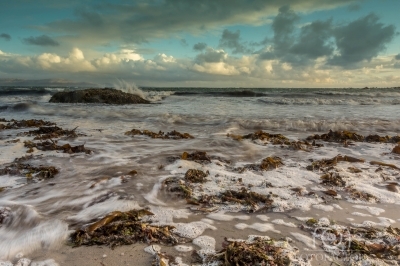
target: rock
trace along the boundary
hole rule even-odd
[[[144,99],[139,96],[132,94],[127,93],[114,89],[104,88],[106,89],[89,89],[79,90],[64,92],[58,92],[52,96],[49,102],[54,103],[94,103],[117,104],[146,104],[150,103],[149,101]]]
[[[400,145],[398,145],[394,147],[392,151],[392,153],[400,154]]]

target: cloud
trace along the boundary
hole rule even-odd
[[[395,35],[395,27],[392,25],[385,25],[379,22],[379,18],[373,13],[352,22],[346,25],[337,27],[334,31],[334,35],[338,52],[339,54],[335,56],[328,62],[333,65],[345,66],[349,64],[354,64],[365,60],[369,61],[374,57],[376,57],[379,53],[385,49],[387,44],[392,40]]]
[[[223,50],[216,50],[210,47],[207,47],[204,52],[201,53],[196,56],[195,61],[201,63],[215,63],[222,62],[227,57],[227,53]]]
[[[207,44],[202,42],[203,43],[198,43],[193,46],[193,50],[198,51],[203,51],[207,46]]]
[[[396,60],[400,60],[400,53],[396,55],[395,58]]]
[[[251,50],[247,49],[245,45],[244,44],[240,42],[240,32],[238,29],[236,32],[230,31],[226,28],[223,32],[221,37],[219,41],[219,47],[232,49],[232,53],[234,54],[241,53],[247,53],[251,52]]]
[[[189,45],[186,40],[187,39],[180,39],[180,44],[185,47],[187,47]]]
[[[0,38],[2,38],[6,40],[6,41],[10,41],[11,40],[11,36],[9,34],[3,33],[1,35],[0,33]]]
[[[58,42],[46,35],[40,35],[42,36],[34,37],[32,36],[28,38],[23,39],[24,43],[31,45],[44,46],[58,46],[60,45]]]
[[[358,4],[353,4],[349,5],[347,9],[352,12],[358,11],[361,10],[361,6]]]
[[[98,4],[95,9],[88,4],[76,11],[74,17],[54,21],[40,27],[44,31],[67,36],[71,42],[104,43],[121,40],[127,43],[142,43],[154,38],[164,38],[178,33],[185,32],[191,34],[199,34],[225,26],[241,24],[254,25],[262,25],[283,5],[289,5],[299,12],[311,12],[315,10],[329,9],[358,2],[361,0],[306,0],[302,1],[294,0],[271,1],[259,0],[253,0],[250,5],[247,0],[222,0],[218,1],[210,0],[197,1],[175,0],[166,0],[164,1],[137,1],[112,4],[108,3]]]

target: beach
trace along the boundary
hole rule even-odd
[[[398,111],[400,88],[372,89],[327,89],[161,88],[142,88],[134,92],[151,104],[113,105],[98,103],[49,103],[50,98],[57,92],[76,88],[52,88],[6,87],[0,93],[0,174],[0,232],[0,265],[16,265],[23,258],[34,261],[29,265],[149,265],[155,260],[156,265],[224,265],[219,252],[240,240],[248,240],[246,246],[265,241],[271,249],[271,265],[290,261],[291,265],[331,265],[332,261],[340,265],[362,265],[364,261],[377,265],[395,265],[399,262],[400,229],[399,205],[400,201],[400,155],[395,148],[399,145],[400,115]],[[155,235],[128,245],[122,245],[120,240],[100,245],[89,236],[118,221],[124,221],[130,210],[145,210],[150,213],[135,216],[133,225],[145,224]],[[116,219],[95,227],[90,226],[114,212]],[[170,231],[161,238],[156,236],[161,227]],[[88,234],[81,238],[72,236],[77,229]]]

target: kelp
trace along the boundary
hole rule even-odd
[[[200,163],[210,163],[211,161],[211,157],[207,155],[207,153],[203,151],[196,151],[192,153],[184,152],[182,153],[181,158],[182,160],[186,160],[193,161]]]
[[[193,192],[189,182],[185,182],[185,181],[177,177],[169,177],[163,181],[162,186],[164,188],[169,192],[174,194],[179,197],[187,199],[187,200],[192,198],[192,196]]]
[[[389,167],[395,169],[400,170],[400,168],[393,164],[384,163],[384,162],[375,161],[371,161],[370,164],[372,165],[376,165]]]
[[[243,187],[240,191],[228,190],[221,193],[218,197],[224,202],[237,203],[249,206],[251,212],[259,211],[260,209],[265,210],[272,208],[273,200],[270,194],[266,196],[255,192],[249,191]]]
[[[187,182],[196,183],[203,183],[207,181],[206,178],[208,175],[208,173],[206,173],[200,170],[194,169],[189,169],[185,174],[185,179]]]
[[[205,261],[220,261],[224,265],[246,266],[257,265],[267,265],[274,266],[290,265],[291,260],[286,254],[283,249],[283,247],[275,245],[275,241],[271,239],[256,238],[253,242],[244,241],[240,241],[226,240],[227,243],[225,248],[219,251],[214,255],[210,255]]]
[[[165,133],[161,131],[158,132],[158,133],[147,130],[143,130],[143,131],[137,129],[133,129],[130,131],[125,132],[125,135],[132,136],[139,135],[143,135],[148,136],[152,138],[167,139],[193,139],[194,137],[188,133],[181,133],[177,131],[174,130],[170,132]]]
[[[37,166],[33,166],[29,164],[16,163],[12,163],[4,168],[0,169],[0,175],[23,175],[27,177],[29,179],[35,178],[40,179],[45,179],[52,178],[59,173],[58,169],[52,166],[42,166],[44,165]]]
[[[57,126],[48,126],[44,127],[40,127],[36,130],[32,130],[28,132],[25,132],[19,135],[31,136],[35,136],[33,140],[42,140],[53,139],[62,137],[69,138],[76,138],[79,136],[76,132],[77,127],[71,130],[65,130]]]
[[[0,229],[3,223],[6,219],[8,217],[11,215],[11,209],[8,207],[0,207]]]
[[[267,171],[276,169],[284,165],[281,158],[276,156],[272,157],[267,157],[262,160],[260,164],[249,164],[242,167],[236,168],[235,170],[241,173],[245,171],[245,170],[262,171]]]
[[[351,255],[353,257],[360,257],[361,254],[374,259],[377,258],[386,260],[388,262],[396,262],[400,253],[400,229],[389,226],[389,227],[382,229],[371,227],[358,227],[335,225],[330,224],[321,226],[317,220],[313,219],[313,222],[306,222],[306,226],[302,227],[304,228],[312,233],[314,237],[318,239],[323,238],[323,245],[328,245],[335,248],[331,251],[340,253],[333,253],[338,257]],[[324,249],[329,252],[330,249]]]
[[[312,164],[306,167],[306,169],[311,171],[316,170],[320,170],[327,171],[333,169],[334,166],[336,166],[338,162],[343,162],[341,161],[354,163],[359,162],[365,162],[365,160],[363,159],[347,156],[338,155],[330,159],[324,159],[312,162]]]
[[[338,173],[334,172],[329,172],[325,174],[319,177],[322,181],[321,183],[325,185],[336,186],[340,187],[344,187],[346,186],[346,182]]]
[[[4,119],[0,122],[9,122],[6,124],[0,124],[0,130],[13,129],[23,128],[34,127],[51,126],[55,125],[55,123],[47,121],[33,119],[27,120],[15,120],[13,119],[9,121]]]
[[[144,221],[143,223],[142,218],[145,216],[153,215],[150,211],[143,209],[139,210],[132,210],[125,212],[115,211],[110,213],[103,218],[85,228],[76,230],[75,232],[71,234],[70,239],[74,246],[87,245],[106,245],[112,248],[121,245],[129,245],[137,242],[152,243],[160,243],[173,245],[178,243],[178,237],[174,235],[171,231],[174,227],[172,226],[156,226]]]
[[[61,146],[58,145],[56,140],[51,140],[50,138],[51,141],[38,142],[26,141],[24,142],[24,146],[29,149],[28,150],[27,152],[29,153],[33,152],[33,148],[35,148],[42,151],[61,151],[64,153],[70,153],[68,154],[77,153],[82,153],[91,154],[92,151],[84,147],[84,143],[83,145],[72,146],[68,143]]]
[[[400,154],[400,145],[396,145],[392,150],[392,153],[399,154]]]
[[[329,142],[336,142],[341,143],[349,141],[360,142],[364,142],[362,141],[368,142],[391,143],[398,143],[400,140],[400,136],[392,136],[394,137],[388,136],[372,135],[364,136],[355,132],[349,131],[343,130],[345,131],[335,131],[329,130],[329,132],[325,134],[319,135],[317,134],[310,136],[307,137],[307,140],[321,140]]]
[[[356,200],[356,199],[369,202],[377,202],[379,201],[378,198],[373,195],[369,193],[360,191],[356,189],[353,187],[347,187],[346,186],[345,191],[348,192],[351,199]]]

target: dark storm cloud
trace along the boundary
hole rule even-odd
[[[1,35],[0,33],[0,38],[2,38],[6,40],[6,41],[10,41],[11,40],[11,36],[9,34],[3,33]]]
[[[385,25],[379,22],[379,18],[374,14],[370,14],[343,26],[337,27],[334,31],[334,35],[336,42],[337,49],[340,54],[335,56],[330,60],[330,64],[344,66],[346,65],[360,62],[364,60],[370,60],[386,48],[386,46],[393,38],[395,34],[395,27],[392,25]]]
[[[252,52],[245,45],[245,44],[240,41],[240,32],[238,29],[236,32],[230,31],[227,29],[225,29],[222,34],[221,38],[219,41],[219,47],[232,49],[232,53],[234,54],[241,53],[247,53]]]
[[[396,55],[395,58],[396,60],[400,60],[400,53]]]
[[[207,46],[207,44],[205,43],[198,43],[193,46],[193,50],[197,51],[201,51],[205,49]]]
[[[164,38],[172,33],[185,32],[197,34],[211,29],[234,24],[261,24],[269,16],[273,15],[281,5],[290,5],[296,10],[309,12],[314,10],[327,9],[359,2],[362,0],[306,0],[302,1],[294,0],[269,1],[263,0],[252,0],[251,4],[246,0],[208,0],[198,1],[176,0],[152,1],[139,1],[117,3],[104,3],[98,4],[94,7],[86,3],[88,7],[79,9],[72,18],[55,21],[48,24],[44,29],[58,34],[65,33],[70,36],[74,36],[82,42],[106,42],[120,40],[130,43],[136,43],[145,42],[152,38]]]
[[[379,22],[379,18],[373,13],[344,25],[335,26],[331,19],[324,21],[315,21],[302,27],[297,34],[295,27],[299,20],[299,16],[291,9],[287,6],[279,8],[279,13],[273,21],[272,26],[274,33],[273,38],[266,39],[265,44],[270,44],[271,48],[266,51],[260,53],[259,58],[265,60],[279,59],[285,62],[302,65],[307,65],[313,60],[322,57],[328,57],[328,64],[348,67],[364,60],[368,61],[377,56],[393,38],[395,34],[395,27],[392,25],[385,25]]]
[[[297,43],[290,48],[290,51],[295,54],[304,56],[311,59],[315,59],[322,56],[327,56],[332,54],[334,50],[333,44],[328,42],[329,38],[331,38],[332,33],[332,29],[331,20],[326,21],[315,21],[310,24],[306,26],[302,27]]]
[[[23,39],[24,43],[31,45],[44,46],[59,46],[59,43],[53,39],[46,35],[40,35],[42,36],[34,37],[32,36],[28,38]]]
[[[271,42],[273,49],[270,51],[259,54],[261,59],[280,59],[284,61],[296,64],[307,64],[309,59],[315,59],[322,56],[327,56],[333,53],[333,49],[332,44],[328,42],[332,35],[332,29],[331,20],[325,21],[315,21],[307,25],[302,27],[298,35],[295,34],[295,25],[301,18],[288,6],[284,6],[279,9],[279,13],[275,18],[272,24],[274,35],[272,39],[266,41],[266,43]]]

